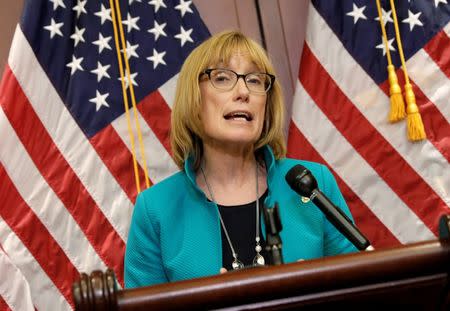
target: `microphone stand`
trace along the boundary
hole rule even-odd
[[[271,258],[273,265],[279,265],[283,264],[282,249],[282,242],[279,233],[282,229],[282,226],[279,214],[278,204],[276,202],[274,208],[269,208],[264,205],[263,212],[265,224],[266,232],[266,250]]]

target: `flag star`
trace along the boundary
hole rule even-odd
[[[448,0],[434,0],[436,9],[440,3],[448,4],[447,1]]]
[[[365,10],[366,6],[364,6],[360,8],[357,7],[355,3],[353,3],[353,10],[345,15],[350,16],[352,16],[354,19],[354,24],[356,24],[359,19],[367,19],[363,12]]]
[[[153,62],[153,69],[154,69],[160,64],[167,65],[163,58],[164,57],[166,53],[165,51],[160,53],[158,53],[156,49],[153,49],[153,56],[148,57],[147,59]]]
[[[56,10],[60,5],[62,8],[66,8],[66,7],[63,2],[63,0],[51,0],[49,1],[53,3],[53,10]]]
[[[95,15],[101,18],[101,22],[102,26],[103,24],[106,20],[112,21],[111,14],[111,9],[106,9],[102,3],[101,5],[101,10],[95,13]]]
[[[137,72],[135,73],[130,74],[130,78],[132,83],[132,85],[137,86],[138,86],[137,81],[136,83],[135,79],[138,74]],[[128,78],[126,77],[124,77],[125,88],[127,89],[129,86]],[[119,76],[118,80],[121,81],[121,79]]]
[[[408,18],[405,19],[401,22],[406,23],[408,23],[411,31],[413,30],[414,26],[418,25],[419,26],[423,26],[423,24],[419,19],[420,14],[421,16],[421,12],[419,12],[415,14],[408,10]]]
[[[160,35],[163,36],[167,36],[167,35],[164,30],[164,28],[166,25],[166,23],[160,24],[159,25],[155,19],[154,23],[154,27],[153,28],[148,30],[148,32],[153,33],[153,34],[155,37],[155,41],[157,41]]]
[[[193,12],[190,7],[192,1],[188,1],[180,0],[180,1],[179,5],[175,6],[175,9],[179,10],[181,12],[181,16],[184,17],[185,13],[188,12],[193,13]]]
[[[87,12],[85,8],[85,6],[87,2],[87,0],[78,0],[77,3],[77,5],[73,7],[73,10],[77,12],[77,17],[78,19],[82,12],[83,13],[87,14]]]
[[[109,42],[112,38],[111,36],[107,37],[103,37],[103,36],[100,32],[99,34],[99,39],[93,42],[93,44],[98,46],[99,52],[100,53],[106,48],[112,50],[111,45],[110,47]]]
[[[66,66],[70,68],[71,68],[71,75],[73,75],[77,70],[84,71],[84,70],[81,65],[82,60],[83,62],[83,57],[77,58],[73,55],[72,56],[72,62],[68,63]]]
[[[56,23],[54,19],[52,17],[51,22],[51,24],[43,27],[50,32],[50,37],[53,38],[56,34],[61,36],[62,38],[63,36],[63,35],[60,28],[62,27],[64,23]]]
[[[106,99],[109,95],[109,93],[101,94],[97,89],[96,91],[96,97],[90,99],[89,101],[96,104],[96,111],[99,111],[102,106],[108,107],[108,108],[110,107],[108,103],[107,104]]]
[[[141,18],[138,16],[133,18],[128,12],[127,15],[127,20],[121,22],[127,26],[127,31],[128,33],[131,32],[132,29],[140,30],[140,29],[137,25],[137,21]]]
[[[164,2],[164,0],[150,0],[152,1],[148,2],[149,4],[154,6],[155,13],[157,13],[160,7],[162,7],[167,8],[167,7]]]
[[[184,26],[180,26],[180,33],[176,35],[175,34],[175,38],[180,39],[181,45],[182,48],[187,41],[192,42],[194,42],[190,36],[193,30],[192,28],[186,31],[183,27]]]
[[[97,62],[97,69],[91,71],[91,73],[93,73],[97,75],[97,81],[100,82],[103,77],[106,77],[111,78],[108,73],[107,71],[111,65],[107,64],[109,65],[104,66],[99,62]]]
[[[133,45],[127,40],[127,47],[125,51],[129,60],[132,56],[133,57],[139,58],[139,57],[136,51],[139,46],[139,44]],[[121,52],[124,53],[124,51],[122,48]]]
[[[75,27],[75,31],[70,37],[70,38],[75,40],[75,44],[74,42],[75,48],[79,42],[85,42],[84,38],[83,37],[83,33],[85,32],[85,28],[79,29],[76,25]]]
[[[385,25],[389,22],[393,23],[393,20],[391,16],[392,12],[392,10],[391,10],[387,12],[382,8],[382,17],[384,25]],[[379,17],[376,17],[375,20],[379,21]]]
[[[382,37],[382,43],[376,46],[377,49],[382,49],[383,53],[383,56],[386,55],[386,46]],[[390,51],[396,51],[393,45],[393,42],[395,38],[391,38],[393,39],[388,40],[388,47]]]

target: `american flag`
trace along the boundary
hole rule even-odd
[[[450,102],[450,5],[447,0],[395,1],[396,9],[407,69],[428,139],[417,142],[408,141],[405,120],[393,124],[388,122],[389,104],[389,87],[387,72],[386,48],[382,40],[382,34],[375,0],[339,1],[322,0],[310,2],[307,29],[293,104],[292,118],[289,129],[288,155],[327,164],[333,170],[358,225],[376,248],[395,246],[422,240],[436,239],[438,235],[438,222],[440,215],[449,212],[450,200]],[[398,47],[393,24],[393,12],[388,1],[382,1],[382,19],[386,26],[389,50],[399,78],[403,78]]]
[[[120,51],[128,56],[131,82],[125,81],[126,93],[134,136],[141,190],[146,187],[143,161],[139,146],[143,146],[151,185],[178,170],[171,157],[168,136],[171,106],[177,75],[183,61],[193,48],[210,35],[191,1],[180,0],[120,1],[120,11],[111,11],[110,1],[29,0],[25,2],[22,17],[15,33],[8,61],[0,87],[0,178],[1,182],[0,193],[0,305],[15,310],[69,310],[73,308],[71,286],[81,273],[109,267],[115,270],[119,283],[123,285],[123,257],[130,219],[137,191],[133,168],[132,143],[129,133],[114,35],[113,16],[121,21],[126,45]],[[133,96],[137,105],[137,116],[144,143],[139,143],[132,106]]]

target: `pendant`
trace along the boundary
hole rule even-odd
[[[233,270],[238,270],[244,268],[244,264],[239,260],[236,257],[232,263],[232,266]]]
[[[265,260],[263,256],[258,253],[257,253],[253,260],[253,265],[256,266],[264,266],[265,264]]]

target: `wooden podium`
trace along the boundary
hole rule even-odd
[[[234,310],[314,310],[332,307],[357,308],[363,310],[377,310],[388,307],[396,308],[405,306],[409,310],[450,310],[449,278],[450,266],[450,216],[442,216],[440,223],[440,236],[439,240],[416,243],[389,249],[344,255],[275,266],[248,269],[215,276],[133,289],[117,290],[114,273],[110,270],[105,272],[93,271],[90,276],[82,273],[80,280],[73,285],[73,294],[77,310],[209,310],[213,309]]]

